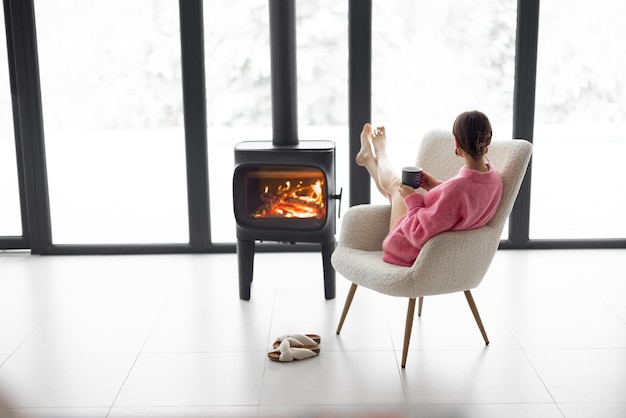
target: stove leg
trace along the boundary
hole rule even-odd
[[[237,251],[239,275],[239,296],[241,300],[250,300],[251,288],[251,284],[253,276],[254,254],[255,247],[254,249],[255,242],[251,241],[237,240]]]
[[[325,243],[321,243],[321,248],[323,264],[324,276],[324,281],[325,299],[329,300],[335,298],[336,290],[336,282],[335,271],[331,263],[331,256],[336,246],[336,241],[335,240]]]

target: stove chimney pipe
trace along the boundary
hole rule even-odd
[[[271,86],[272,108],[273,145],[280,146],[298,145],[297,96],[296,42],[296,31],[295,0],[269,0],[270,53],[271,57]]]

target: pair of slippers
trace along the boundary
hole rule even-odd
[[[277,338],[273,344],[274,351],[267,352],[270,360],[281,362],[291,362],[297,360],[302,360],[317,356],[320,352],[320,347],[321,337],[316,334],[289,334]]]

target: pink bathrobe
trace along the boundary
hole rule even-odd
[[[502,193],[502,182],[500,174],[489,165],[489,171],[483,173],[463,167],[458,175],[434,188],[424,195],[418,193],[408,196],[405,200],[407,208],[407,214],[400,218],[383,243],[383,260],[395,264],[405,266],[411,266],[427,240],[439,233],[450,230],[466,230],[484,226],[496,212]]]

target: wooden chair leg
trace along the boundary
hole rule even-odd
[[[405,368],[409,345],[411,335],[414,316],[416,302],[415,298],[410,298],[409,301],[406,320],[404,340],[401,367]]]
[[[419,297],[418,310],[418,316],[421,316],[423,304],[424,297]]]
[[[339,335],[351,304],[358,285],[352,283],[351,287],[348,293],[342,314],[336,332],[337,335]]]
[[[464,292],[469,305],[472,312],[477,323],[484,340],[487,345],[490,344],[485,330],[478,311],[471,292],[468,290]]]

